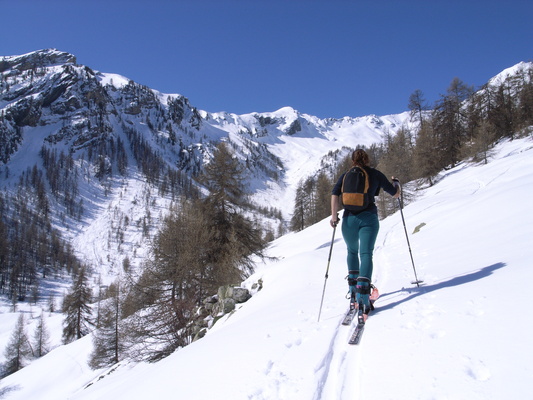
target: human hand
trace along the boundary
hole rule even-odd
[[[401,193],[401,186],[399,180],[393,176],[392,177],[392,182],[394,186],[397,190],[395,195],[392,197],[396,199],[400,197]]]

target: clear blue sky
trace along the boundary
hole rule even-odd
[[[416,89],[422,90],[431,106],[444,93],[455,76],[477,88],[502,70],[522,61],[533,61],[533,0],[422,0],[192,0],[186,1],[140,0],[1,0],[0,55],[17,55],[44,48],[55,48],[75,54],[78,62],[99,71],[117,73],[165,93],[178,93],[188,97],[194,107],[212,112],[225,111],[239,114],[274,111],[286,105],[320,118],[392,114],[406,111],[409,95]]]

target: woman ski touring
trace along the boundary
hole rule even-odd
[[[344,207],[342,222],[342,234],[347,246],[347,253],[348,279],[351,308],[359,307],[359,322],[364,323],[371,308],[370,297],[373,267],[373,251],[379,228],[379,220],[374,198],[378,195],[381,188],[395,198],[399,198],[401,190],[396,180],[392,177],[394,184],[389,182],[383,173],[370,166],[368,154],[362,148],[352,152],[352,168],[341,176],[332,190],[331,203],[331,217],[330,225],[335,228],[339,222],[338,212]]]

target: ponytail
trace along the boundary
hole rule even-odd
[[[352,161],[354,166],[360,166],[364,167],[369,166],[370,163],[368,154],[363,150],[361,149],[356,149],[352,154]]]

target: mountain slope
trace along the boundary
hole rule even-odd
[[[413,127],[408,112],[397,115],[333,119],[320,119],[286,107],[276,111],[238,115],[226,112],[214,113],[197,109],[183,95],[163,93],[136,83],[121,75],[96,71],[87,66],[77,64],[75,55],[52,49],[46,49],[22,55],[0,57],[0,190],[16,193],[19,180],[33,166],[43,173],[53,223],[74,247],[82,261],[99,268],[96,272],[113,279],[127,257],[134,270],[146,256],[150,238],[158,229],[160,220],[178,194],[186,191],[190,180],[210,159],[214,146],[221,141],[228,142],[247,170],[252,201],[259,206],[281,210],[282,219],[262,216],[265,228],[271,232],[283,231],[292,215],[297,184],[302,180],[332,166],[349,148],[381,142],[387,133],[394,135],[402,126]],[[495,76],[488,84],[498,84],[508,77],[533,69],[533,63],[520,63]]]
[[[87,264],[100,267],[100,274],[114,276],[128,256],[133,269],[141,263],[152,235],[157,231],[160,217],[166,213],[172,200],[187,190],[189,181],[211,157],[213,149],[221,140],[227,142],[247,169],[252,202],[261,206],[281,210],[285,221],[264,217],[265,227],[275,232],[291,218],[296,183],[332,163],[328,153],[348,150],[342,148],[381,142],[386,132],[393,133],[409,120],[409,114],[335,119],[320,119],[286,107],[273,112],[242,115],[227,113],[212,113],[196,109],[183,95],[162,93],[134,82],[120,75],[95,71],[87,66],[77,64],[75,56],[52,48],[17,56],[1,57],[0,65],[0,190],[15,193],[22,175],[34,167],[43,173],[53,221]]]
[[[11,387],[5,399],[45,398],[50,399],[146,399],[153,398],[206,399],[415,399],[441,398],[474,399],[521,397],[527,390],[533,372],[530,363],[533,351],[529,343],[529,331],[533,324],[533,316],[523,308],[532,301],[528,286],[533,277],[529,261],[533,256],[530,242],[533,232],[533,217],[524,202],[510,203],[515,199],[528,199],[533,183],[533,142],[528,138],[500,144],[489,165],[462,164],[442,175],[438,184],[425,190],[404,212],[418,274],[426,282],[419,288],[412,286],[413,272],[399,212],[382,221],[376,246],[374,282],[382,293],[370,318],[360,346],[347,346],[350,329],[338,326],[348,302],[343,298],[347,290],[344,243],[338,235],[335,239],[321,322],[316,322],[332,232],[327,219],[301,232],[287,235],[273,242],[268,254],[279,259],[265,262],[245,284],[249,286],[259,278],[263,278],[263,289],[257,293],[234,314],[218,322],[206,337],[155,364],[122,364],[107,370],[91,372],[85,366],[91,338],[58,349],[17,373],[4,379],[1,387]],[[59,364],[72,372],[72,377],[79,385],[76,390],[60,381],[55,382],[44,372],[57,368]]]

